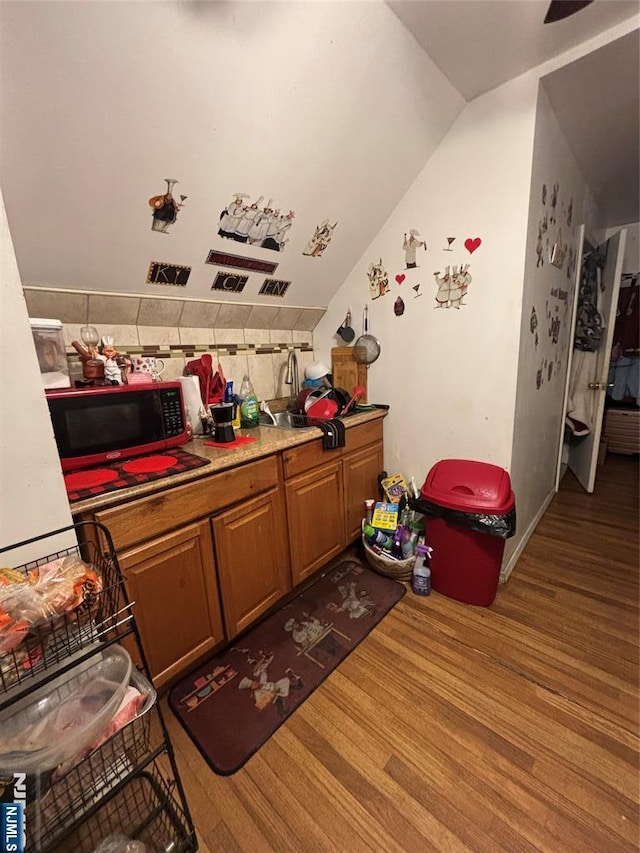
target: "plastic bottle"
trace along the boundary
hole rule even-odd
[[[242,428],[250,428],[259,426],[259,408],[258,401],[248,374],[243,377],[240,389],[239,396],[241,401],[240,406],[240,420]]]
[[[364,530],[365,536],[370,543],[378,546],[383,549],[391,550],[393,546],[393,537],[381,531],[376,529],[369,525],[365,525]]]
[[[418,595],[427,596],[431,593],[431,572],[429,566],[429,561],[432,549],[424,545],[417,545],[415,549],[416,559],[413,570],[411,585],[413,592]]]

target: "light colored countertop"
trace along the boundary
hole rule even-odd
[[[252,428],[236,430],[236,435],[255,437],[256,441],[231,449],[212,447],[204,443],[212,437],[197,437],[180,447],[183,451],[208,459],[210,464],[155,480],[151,482],[113,491],[70,503],[71,511],[74,515],[114,506],[228,470],[322,437],[322,431],[315,426],[296,430],[288,430],[265,427]],[[351,415],[343,420],[346,429],[383,418],[387,415],[387,410],[378,409]],[[327,454],[330,459],[330,449]]]

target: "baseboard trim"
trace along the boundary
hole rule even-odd
[[[510,556],[506,565],[502,567],[500,575],[500,583],[505,583],[508,579],[528,542],[553,498],[555,497],[556,491],[552,490],[546,498],[528,527],[516,548]]]

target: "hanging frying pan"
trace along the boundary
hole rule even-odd
[[[351,313],[349,308],[345,319],[339,328],[336,333],[345,343],[351,343],[355,337],[355,333],[351,325]]]
[[[363,316],[363,328],[364,332],[356,341],[354,345],[354,355],[355,361],[361,364],[369,365],[377,360],[380,354],[381,349],[379,341],[374,337],[368,333],[368,306],[365,305]]]

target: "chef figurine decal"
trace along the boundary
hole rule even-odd
[[[116,350],[112,337],[104,336],[102,339],[102,346],[97,358],[104,362],[104,380],[110,384],[124,384],[126,373],[130,371],[131,365],[131,361]]]
[[[415,229],[410,229],[408,238],[406,233],[404,234],[403,243],[403,250],[405,254],[405,259],[406,269],[412,269],[417,267],[416,254],[416,250],[419,248],[427,249],[426,241],[421,240],[419,232]]]
[[[161,233],[165,234],[169,233],[168,229],[170,225],[176,222],[178,213],[183,206],[187,196],[180,195],[180,203],[176,201],[172,194],[173,187],[178,181],[174,179],[165,179],[168,188],[164,194],[155,196],[150,198],[148,203],[152,210],[152,230]]]
[[[389,290],[389,282],[387,272],[383,265],[381,258],[378,263],[372,262],[369,266],[367,273],[369,281],[371,299],[374,300],[386,294]]]
[[[288,232],[292,226],[295,212],[290,209],[286,214],[272,208],[273,200],[269,199],[265,207],[260,208],[264,196],[260,196],[249,205],[244,201],[250,197],[245,193],[235,193],[231,202],[221,213],[218,225],[218,236],[276,251],[282,251],[289,240]]]
[[[316,226],[314,234],[303,251],[303,255],[314,257],[320,257],[329,244],[333,235],[333,232],[337,224],[337,220],[333,225],[329,225],[329,220],[325,219],[320,225]]]

